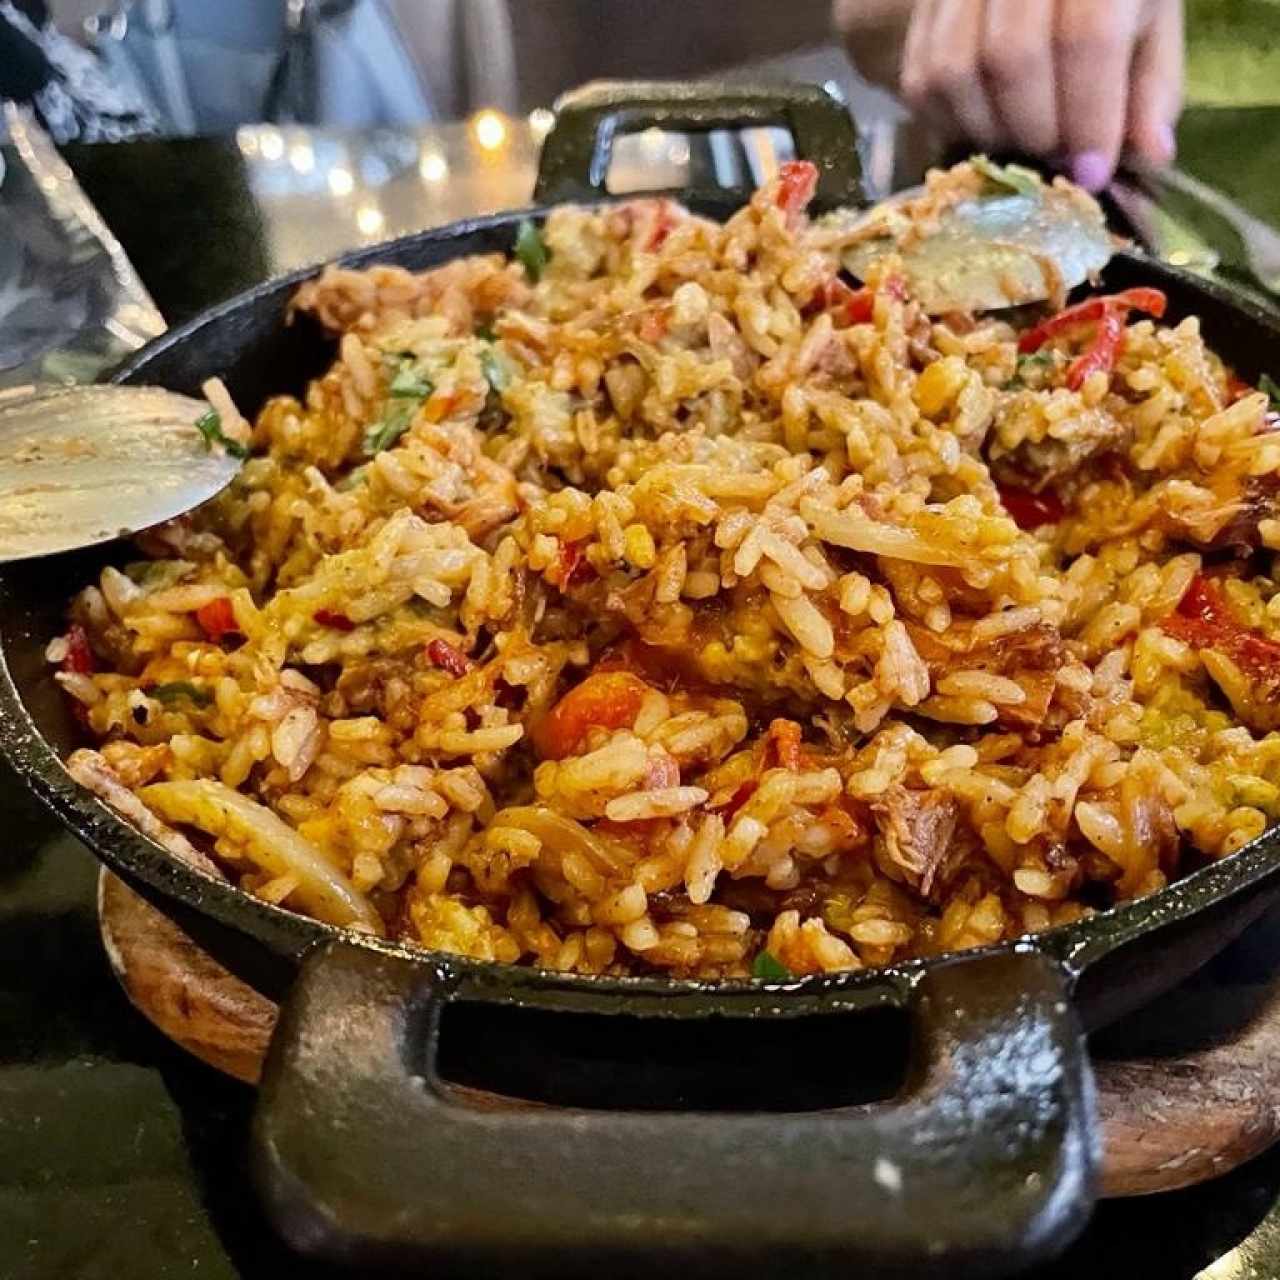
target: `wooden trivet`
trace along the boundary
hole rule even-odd
[[[1116,1197],[1177,1189],[1223,1174],[1264,1150],[1280,1137],[1280,981],[1267,990],[1244,1025],[1225,1038],[1168,1056],[1095,1060],[1104,1142],[1103,1195]],[[167,1037],[210,1065],[247,1083],[256,1083],[279,1008],[217,964],[171,922],[111,874],[103,870],[99,886],[100,929],[110,962],[131,1002]]]

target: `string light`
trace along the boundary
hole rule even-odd
[[[277,161],[284,155],[285,147],[284,139],[279,130],[272,126],[262,126],[259,131],[259,146],[262,157],[269,161]]]
[[[254,128],[242,126],[238,129],[236,134],[238,146],[242,154],[248,157],[256,156],[258,152],[258,139]]]
[[[354,177],[350,170],[340,166],[335,166],[329,170],[327,178],[329,188],[332,194],[339,197],[350,195],[354,188]]]
[[[478,146],[484,151],[497,151],[507,142],[508,131],[506,123],[501,114],[491,109],[486,109],[476,113],[472,120],[471,127],[473,136]]]
[[[313,148],[309,142],[298,142],[289,148],[288,157],[290,166],[298,173],[305,174],[312,172],[315,166],[315,157]]]
[[[423,150],[419,160],[419,174],[423,181],[431,183],[439,182],[448,176],[449,166],[443,154],[436,150]]]
[[[356,223],[359,230],[364,236],[375,236],[383,230],[385,225],[385,218],[381,210],[372,205],[361,205],[356,212]]]

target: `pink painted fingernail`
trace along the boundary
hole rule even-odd
[[[1099,151],[1091,150],[1074,155],[1071,162],[1071,176],[1075,183],[1091,192],[1097,192],[1107,184],[1112,172],[1112,166],[1105,154]]]
[[[1173,127],[1167,122],[1157,127],[1154,132],[1154,138],[1159,155],[1159,161],[1166,164],[1173,160],[1176,150],[1176,140]]]

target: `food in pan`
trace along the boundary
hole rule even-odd
[[[513,257],[471,256],[429,271],[328,269],[300,290],[293,306],[337,338],[336,362],[298,398],[273,398],[249,427],[225,398],[209,430],[252,450],[234,487],[195,514],[144,535],[139,558],[81,591],[49,656],[97,748],[72,755],[70,772],[167,846],[266,900],[335,923],[479,958],[589,973],[778,977],[869,966],[1033,933],[1144,894],[1258,836],[1280,811],[1280,582],[1273,576],[1280,442],[1267,392],[1242,384],[1203,343],[1195,316],[1164,325],[1164,295],[1145,287],[1002,315],[927,317],[886,256],[857,284],[840,272],[841,231],[805,216],[816,172],[794,163],[722,227],[659,198],[592,209],[565,207],[522,229]]]

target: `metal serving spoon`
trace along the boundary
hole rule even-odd
[[[60,388],[17,388],[0,395],[0,562],[26,559],[93,545],[140,531],[193,509],[226,487],[240,467],[234,444],[227,448],[208,403],[157,388],[96,385]]]
[[[989,193],[963,200],[938,214],[933,226],[921,231],[906,214],[907,207],[925,190],[919,187],[897,195],[866,212],[842,211],[830,216],[826,225],[864,235],[853,241],[841,256],[847,271],[861,279],[884,255],[896,254],[910,293],[931,316],[959,311],[986,312],[1042,301],[1076,286],[1106,266],[1116,247],[1099,206],[1079,190],[1048,186],[1028,169],[994,166],[979,156],[970,163],[995,176]]]

